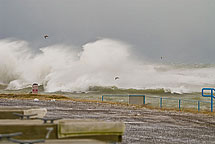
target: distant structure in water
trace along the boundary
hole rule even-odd
[[[37,83],[33,83],[32,88],[32,94],[38,94],[38,84]]]

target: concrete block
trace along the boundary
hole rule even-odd
[[[144,96],[129,96],[129,104],[133,104],[142,105],[144,104]]]

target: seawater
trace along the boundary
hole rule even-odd
[[[106,87],[114,86],[120,89],[152,90],[156,91],[162,89],[165,93],[150,93],[150,95],[166,95],[177,96],[190,95],[194,96],[197,92],[199,96],[203,87],[215,87],[215,65],[197,64],[180,64],[160,63],[156,63],[135,59],[132,50],[132,46],[120,41],[109,39],[102,39],[82,45],[81,51],[77,51],[73,46],[63,45],[55,45],[46,47],[42,47],[38,53],[34,53],[26,41],[13,41],[3,39],[5,40],[0,40],[0,86],[1,92],[29,92],[31,85],[35,82],[42,86],[42,93],[62,93],[71,94],[75,92],[81,93],[89,91],[89,87],[97,86]],[[116,75],[119,79],[115,80]]]

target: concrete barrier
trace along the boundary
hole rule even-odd
[[[141,105],[145,104],[144,101],[145,96],[143,95],[129,95],[129,104],[134,104]]]

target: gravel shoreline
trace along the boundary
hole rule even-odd
[[[112,121],[123,121],[126,125],[126,130],[123,139],[122,144],[140,144],[144,143],[151,144],[157,143],[162,144],[184,144],[186,143],[193,144],[200,143],[215,144],[215,116],[211,115],[201,114],[187,113],[172,111],[167,111],[153,110],[145,108],[137,108],[130,106],[126,106],[113,104],[94,102],[85,102],[68,100],[66,101],[59,101],[41,100],[37,102],[30,100],[8,99],[0,99],[0,106],[38,106],[43,108],[47,108],[48,111],[46,117],[57,118],[84,119],[96,119]]]

